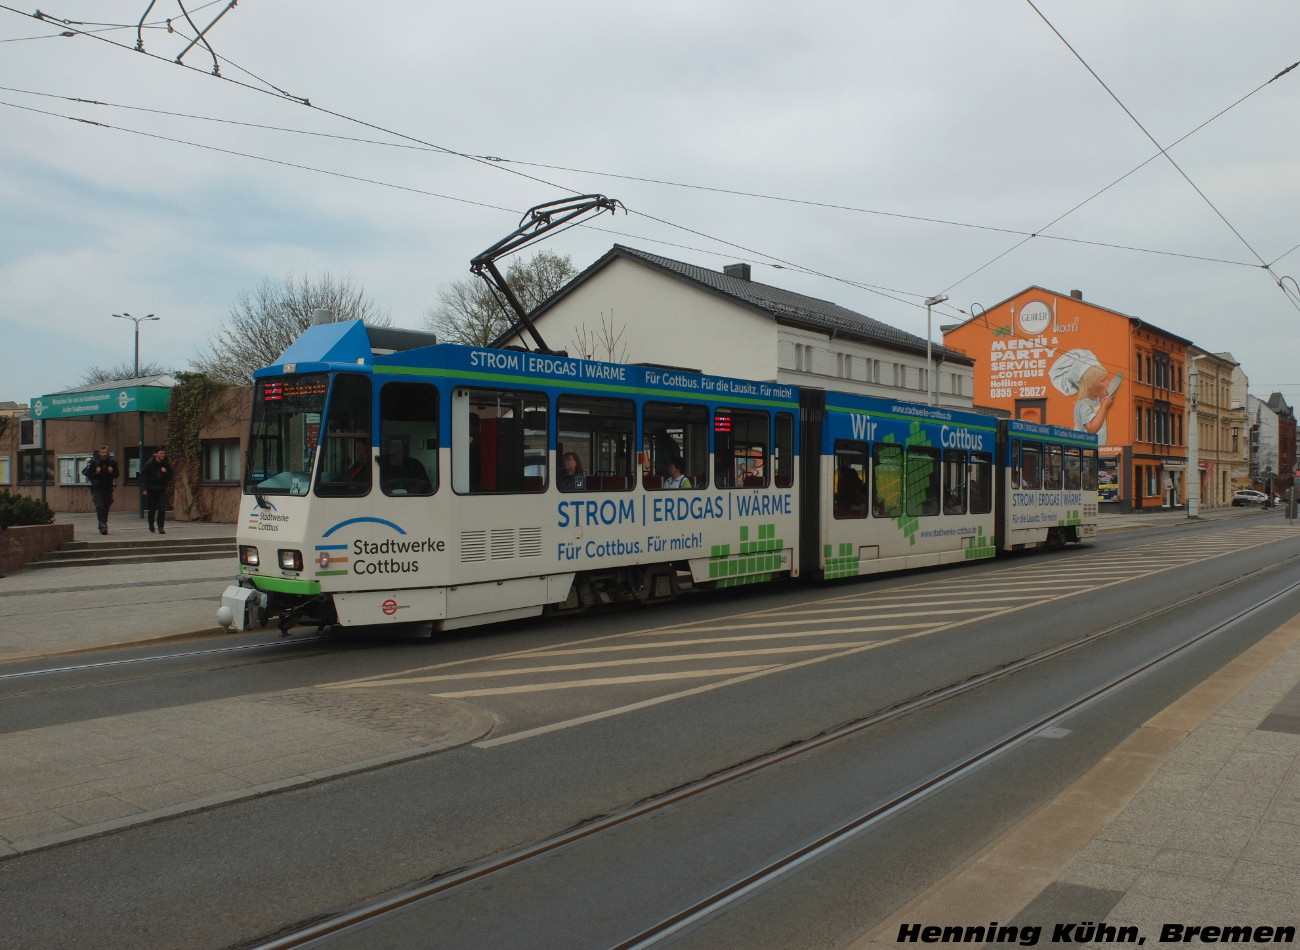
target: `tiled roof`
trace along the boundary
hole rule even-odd
[[[536,310],[532,316],[539,316],[567,293],[568,289],[577,286],[617,257],[635,261],[691,284],[704,291],[767,314],[781,321],[853,337],[892,348],[917,353],[926,352],[926,340],[830,302],[754,281],[744,279],[621,245],[614,245],[612,249]],[[974,359],[935,342],[932,346],[935,355],[949,361],[973,365]]]

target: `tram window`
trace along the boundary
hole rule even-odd
[[[774,485],[778,488],[792,488],[795,468],[794,459],[794,430],[793,415],[789,413],[777,413],[775,419],[775,438],[773,454]]]
[[[397,496],[434,494],[438,483],[438,391],[432,384],[417,382],[389,382],[380,389],[380,429],[379,452],[380,487],[384,494]]]
[[[1010,455],[1009,462],[1011,481],[1011,488],[1014,490],[1022,488],[1021,461],[1021,444],[1019,439],[1013,439],[1010,443]]]
[[[966,477],[967,465],[967,454],[962,450],[946,449],[943,453],[943,515],[962,515],[966,513],[967,491]]]
[[[935,448],[920,446],[911,446],[907,448],[905,486],[905,513],[909,516],[927,516],[938,515],[940,510],[940,476],[939,451]]]
[[[340,374],[335,377],[330,394],[316,488],[317,496],[352,497],[366,495],[370,491],[373,468],[373,452],[371,436],[371,386],[369,378],[356,374]]]
[[[1080,490],[1082,486],[1081,457],[1081,449],[1077,447],[1065,447],[1064,451],[1063,472],[1063,486],[1065,490]]]
[[[1045,446],[1043,473],[1043,490],[1062,490],[1062,446],[1049,444]]]
[[[904,458],[902,445],[887,443],[875,443],[873,447],[871,484],[872,494],[872,513],[874,517],[897,518],[904,514]]]
[[[635,429],[635,403],[625,400],[565,395],[557,399],[557,485],[561,491],[628,490],[634,487]],[[569,476],[565,461],[571,452],[577,459],[574,474]]]
[[[1021,469],[1020,488],[1027,490],[1040,490],[1042,486],[1042,447],[1039,443],[1024,442],[1021,449]]]
[[[969,493],[969,510],[971,514],[986,514],[992,510],[993,487],[992,462],[992,455],[988,453],[975,452],[971,454],[968,479]]]
[[[1082,491],[1096,491],[1098,487],[1098,454],[1094,451],[1088,451],[1083,454],[1082,465]]]
[[[835,440],[835,468],[833,476],[833,516],[837,519],[852,519],[865,518],[867,511],[867,470],[868,448],[866,441]]]
[[[706,406],[675,403],[647,402],[643,408],[643,448],[641,454],[643,486],[648,490],[661,489],[670,477],[670,464],[677,458],[683,476],[693,490],[708,486],[708,436],[709,414]],[[685,480],[679,487],[687,487]]]
[[[329,374],[319,373],[258,379],[254,387],[254,399],[244,487],[244,491],[284,495],[303,495],[307,493],[318,447],[329,387]]]
[[[768,413],[760,411],[724,408],[717,408],[714,415],[714,453],[717,488],[760,488],[768,485],[768,469],[766,463],[770,421]]]
[[[540,393],[508,390],[466,390],[456,391],[453,407],[453,486],[457,492],[482,493],[516,493],[544,491],[548,482],[548,470],[543,462],[550,448],[547,399]],[[464,458],[464,468],[456,459],[457,455]]]

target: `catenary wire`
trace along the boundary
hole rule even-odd
[[[1138,127],[1146,138],[1159,149],[1161,153],[1180,175],[1259,262],[1260,267],[1276,280],[1277,278],[1263,258],[1237,229],[1194,182],[1168,152],[1150,133],[1125,104],[1109,87],[1052,23],[1037,7],[1032,0],[1024,0],[1070,51],[1075,57]],[[1300,310],[1300,304],[1288,297],[1288,300],[1295,309]]]
[[[1035,232],[996,226],[856,207],[848,205],[738,190],[639,176],[485,156],[474,156],[486,161],[529,166],[709,192],[927,223],[1020,235],[1025,238],[961,280],[958,284],[1035,237],[1056,241],[1239,266],[1255,267],[1250,262],[1041,233],[1157,158],[1158,153]],[[160,115],[386,147],[459,156],[440,147],[393,142],[259,123],[75,97],[5,86],[0,86],[0,90],[100,107],[120,109]],[[1262,88],[1265,83],[1179,139],[1176,145]]]
[[[226,81],[250,90],[268,95],[274,95],[279,98],[285,98],[328,115],[391,135],[432,148],[439,151],[498,168],[509,173],[552,187],[567,191],[572,194],[578,194],[580,189],[569,188],[558,183],[554,182],[507,167],[501,162],[492,160],[491,158],[474,155],[424,141],[418,138],[386,128],[359,118],[354,117],[312,104],[309,99],[293,95],[282,90],[252,73],[235,64],[226,57],[217,57],[214,51],[214,71],[210,74]],[[814,269],[798,265],[792,264],[774,256],[765,254],[751,249],[746,249],[741,246],[708,234],[704,232],[661,219],[655,218],[654,219],[664,224],[672,227],[676,227],[704,238],[708,240],[712,240],[730,247],[740,248],[751,251],[749,253],[758,253],[765,257],[769,257],[775,261],[779,261],[785,266],[810,274],[824,277],[834,280],[838,280],[852,286],[858,286],[868,290],[870,292],[881,293],[866,285],[861,285],[851,281],[825,274]],[[229,64],[274,90],[274,93],[262,88],[245,83],[220,74],[215,68],[215,62],[218,58],[222,61]],[[0,9],[9,11],[20,15],[34,18],[44,22],[48,22],[56,19],[38,10],[36,15],[29,14],[4,4],[0,4]],[[189,66],[178,59],[170,61],[160,56],[148,52],[142,49],[132,49],[133,52],[140,52],[151,57],[163,62],[170,62],[175,65],[179,65],[196,72],[200,72],[195,67]],[[90,37],[101,41],[122,49],[131,49],[131,48],[103,37],[97,36],[92,34],[86,33]],[[1241,265],[1242,262],[1232,261],[1226,261],[1217,259],[1195,258],[1195,256],[1177,254],[1172,256],[1189,257],[1223,263],[1227,263]],[[1132,250],[1144,250],[1142,249],[1126,247],[1122,245],[1108,244],[1101,243],[1100,245],[1117,249]],[[293,163],[281,162],[271,159],[265,160],[294,167],[308,168],[310,170],[321,171],[318,169],[312,169],[308,166],[295,166]],[[914,303],[910,301],[903,301],[893,297],[888,294],[881,294],[898,302],[920,307],[920,303]],[[370,182],[372,180],[360,178],[359,176],[347,176],[345,175],[341,177],[351,177],[357,180]],[[465,199],[453,199],[450,200],[464,201],[473,204],[479,204]],[[1101,242],[1084,242],[1075,240],[1076,243],[1099,243]],[[922,294],[914,294],[920,300],[924,295]],[[1172,252],[1161,252],[1157,251],[1153,253],[1168,254]],[[1253,249],[1247,242],[1247,246],[1254,253]],[[1059,238],[1053,237],[1054,239],[1061,240],[1070,240]],[[168,138],[163,136],[154,136],[160,138]],[[199,147],[214,148],[209,146],[201,146]],[[389,186],[401,188],[405,186]],[[373,182],[379,184],[386,184],[381,182]],[[87,121],[89,120],[73,120],[75,121]],[[1032,7],[1033,3],[1027,0]],[[1153,138],[1152,141],[1159,147]],[[245,157],[258,157],[249,155]],[[963,313],[959,308],[954,308]],[[244,153],[232,153],[243,155]],[[101,124],[103,123],[91,123],[90,124]],[[60,21],[63,22],[73,22],[71,21]],[[139,134],[149,134],[147,133],[136,133]],[[214,0],[214,2],[219,2],[219,0]],[[168,23],[170,29],[170,20]],[[1174,161],[1170,158],[1171,163]]]

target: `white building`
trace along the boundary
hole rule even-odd
[[[922,401],[927,398],[926,340],[835,304],[750,280],[749,264],[730,265],[720,272],[617,245],[530,314],[549,348],[588,358],[683,367],[707,373]],[[932,345],[932,364],[939,405],[970,408],[973,401],[973,359],[937,344]],[[533,346],[534,340],[517,326],[496,343]]]

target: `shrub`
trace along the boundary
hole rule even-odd
[[[54,513],[45,501],[11,493],[0,488],[0,508],[7,508],[10,512],[10,524],[15,525],[40,525],[54,523]]]

